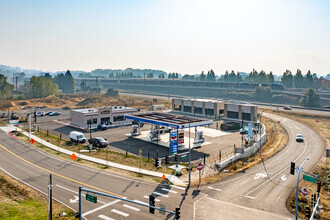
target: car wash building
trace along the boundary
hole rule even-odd
[[[70,125],[84,129],[88,129],[90,125],[93,130],[100,124],[106,125],[108,127],[131,124],[132,120],[126,119],[124,114],[130,114],[138,112],[138,110],[134,108],[125,107],[121,106],[111,106],[107,107],[96,108],[78,109],[70,109]]]

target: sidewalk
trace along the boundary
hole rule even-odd
[[[45,146],[54,150],[71,156],[74,152],[75,153],[77,157],[82,159],[100,164],[116,168],[146,175],[162,178],[163,174],[163,173],[156,172],[143,169],[120,164],[92,157],[75,152],[59,147],[44,140],[36,136],[31,134],[31,138]],[[165,178],[169,180],[173,185],[184,186],[185,188],[186,184],[185,183],[175,176],[167,174],[165,174]],[[23,134],[28,137],[30,133],[21,130],[21,129],[11,125],[11,126],[0,127],[0,129],[6,132],[7,133],[13,130],[15,130],[19,131]]]

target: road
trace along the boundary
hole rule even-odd
[[[118,175],[111,174],[98,169],[86,167],[76,162],[72,162],[59,159],[9,137],[6,133],[0,131],[0,167],[6,172],[46,193],[49,173],[53,174],[54,197],[75,210],[77,210],[77,194],[79,185],[89,188],[147,203],[149,195],[153,193],[157,196],[156,205],[165,204],[167,209],[172,210],[181,205],[181,219],[292,219],[293,217],[286,208],[285,204],[287,198],[295,186],[294,182],[296,177],[289,174],[289,166],[291,161],[295,161],[298,166],[306,157],[310,158],[304,168],[308,170],[313,167],[321,156],[324,149],[324,143],[315,131],[300,123],[284,117],[264,113],[264,115],[280,122],[289,133],[289,142],[283,150],[264,162],[241,173],[216,183],[198,188],[192,187],[186,191],[180,187],[150,183]],[[83,214],[85,218],[92,219],[166,219],[158,213],[154,215],[148,213],[148,208],[140,207],[120,201],[99,196],[97,205],[83,200]],[[303,134],[305,142],[296,144],[295,137],[297,133]]]
[[[105,172],[101,170],[84,166],[76,162],[72,162],[59,159],[14,139],[10,137],[2,131],[0,133],[0,168],[5,172],[41,191],[47,194],[47,186],[50,172],[53,177],[53,197],[75,210],[78,210],[78,202],[77,198],[79,185],[91,189],[115,195],[129,199],[148,203],[148,198],[151,193],[156,196],[156,207],[160,204],[164,204],[168,210],[174,211],[180,204],[182,200],[185,188],[151,183]],[[98,203],[96,204],[86,201],[84,195],[82,202],[83,209],[82,214],[87,219],[164,219],[164,216],[155,211],[155,215],[150,214],[147,207],[140,206],[114,199],[98,196]],[[193,199],[187,199],[181,209],[188,210],[192,205]],[[189,216],[189,213],[182,212],[183,215]]]
[[[263,113],[266,116],[280,122],[288,132],[289,136],[289,141],[286,147],[274,156],[260,164],[249,169],[242,173],[233,176],[223,181],[200,188],[207,195],[194,204],[195,207],[196,219],[203,219],[207,215],[209,219],[292,219],[293,217],[288,211],[286,207],[286,201],[289,195],[295,187],[295,183],[297,175],[294,176],[290,175],[290,161],[296,162],[296,166],[301,164],[307,156],[311,159],[304,165],[304,170],[310,170],[319,160],[324,150],[324,144],[322,140],[316,132],[305,125],[293,120],[279,116]],[[304,137],[304,143],[296,143],[295,136],[300,132]],[[217,212],[210,212],[215,209],[221,210],[220,214]],[[212,209],[207,207],[212,205]]]

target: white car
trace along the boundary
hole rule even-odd
[[[303,142],[304,140],[303,139],[303,135],[301,134],[297,134],[296,137],[296,141],[299,142]]]
[[[45,112],[38,112],[37,111],[36,116],[44,116],[45,114]]]

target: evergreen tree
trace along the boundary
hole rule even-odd
[[[236,82],[236,75],[234,71],[232,70],[230,74],[228,76],[228,82]]]
[[[12,97],[12,92],[14,88],[15,87],[7,82],[7,77],[5,75],[1,74],[0,75],[0,99],[8,99]]]
[[[229,73],[230,72],[226,71],[224,76],[223,79],[224,82],[228,82],[229,74]]]
[[[302,75],[300,70],[298,69],[297,68],[297,72],[294,77],[294,84],[296,88],[303,88],[304,82],[304,80],[303,75]]]
[[[267,83],[269,84],[273,84],[274,82],[274,77],[271,71],[267,76]]]
[[[200,76],[199,77],[200,82],[201,81],[205,81],[206,79],[206,77],[203,70]]]
[[[266,74],[263,70],[258,74],[257,79],[257,83],[262,84],[268,83],[267,82],[267,78]]]
[[[282,83],[284,87],[288,88],[292,88],[293,86],[293,76],[291,72],[292,71],[286,70],[286,72],[284,72],[281,78]]]
[[[300,103],[298,103],[302,106],[309,107],[320,107],[319,98],[320,100],[318,93],[317,95],[313,89],[307,89],[305,92],[304,96],[300,99]]]
[[[304,87],[307,88],[312,88],[313,84],[313,80],[312,75],[310,70],[308,70],[308,71],[304,78]]]
[[[239,83],[243,81],[242,77],[238,71],[237,70],[236,81],[236,82],[240,82]]]

